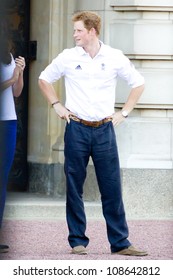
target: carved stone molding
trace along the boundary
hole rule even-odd
[[[172,0],[157,0],[159,1],[151,0],[111,0],[110,2],[110,6],[116,11],[156,11],[164,12],[166,11],[170,12],[173,11],[173,4]]]

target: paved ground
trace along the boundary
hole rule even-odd
[[[101,219],[88,221],[87,233],[90,239],[90,243],[88,247],[88,256],[78,256],[70,254],[70,249],[67,242],[67,229],[65,220],[55,220],[51,221],[47,220],[4,220],[3,231],[0,238],[1,242],[9,245],[10,249],[9,253],[1,254],[0,258],[4,260],[72,260],[82,259],[91,260],[111,260],[115,259],[124,260],[134,259],[151,260],[173,260],[173,221],[169,220],[164,221],[160,220],[146,221],[148,220],[132,221],[128,221],[130,232],[129,240],[137,247],[148,251],[149,255],[145,257],[129,257],[113,256],[110,254],[109,245],[106,236],[105,222]]]

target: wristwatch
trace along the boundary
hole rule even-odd
[[[123,117],[127,118],[128,116],[128,112],[126,110],[122,110],[121,112]]]

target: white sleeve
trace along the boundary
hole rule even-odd
[[[41,79],[47,81],[49,83],[53,83],[60,79],[63,76],[64,72],[63,61],[62,57],[62,53],[61,53],[54,59],[52,61],[41,73],[39,77],[39,79]]]
[[[132,87],[133,88],[143,85],[145,82],[144,77],[136,70],[134,65],[132,63],[126,56],[122,54],[121,60],[122,58],[122,63],[120,68],[118,72],[118,76],[127,81],[128,85]]]

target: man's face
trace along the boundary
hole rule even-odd
[[[84,23],[82,21],[78,21],[74,23],[74,32],[73,36],[75,40],[76,46],[84,47],[87,46],[91,39],[91,31],[89,31],[84,27]]]

